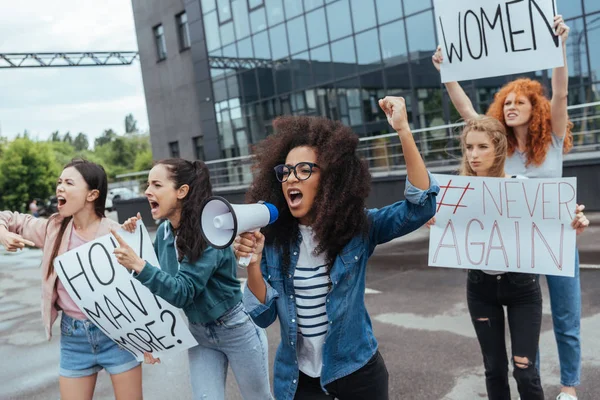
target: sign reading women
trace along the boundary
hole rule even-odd
[[[116,238],[108,234],[57,257],[54,262],[54,267],[67,291],[77,305],[90,320],[119,345],[132,353],[139,361],[143,361],[144,352],[152,353],[154,357],[160,357],[166,353],[183,351],[197,344],[183,320],[178,309],[153,294],[139,282],[131,276],[127,269],[118,263],[113,253],[117,245]],[[121,231],[120,235],[131,247],[137,251],[141,258],[158,267],[158,261],[148,233],[144,225],[140,221],[134,233]]]
[[[576,178],[542,179],[489,178],[443,175],[435,175],[442,189],[437,197],[436,223],[431,227],[429,250],[429,265],[432,266],[529,273],[574,277],[575,245],[575,231],[571,226],[576,207]]]
[[[557,13],[555,0],[434,0],[438,38],[444,57],[444,62],[441,67],[442,82],[447,82],[473,79],[528,72],[564,66],[560,37],[556,36],[553,27],[554,17]]]

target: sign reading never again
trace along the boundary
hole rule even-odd
[[[440,185],[441,190],[437,197],[436,224],[431,227],[429,250],[429,266],[460,268],[566,276],[574,277],[575,247],[575,231],[571,226],[576,207],[576,178],[541,179],[490,178],[444,175],[435,175]]]
[[[139,282],[131,276],[127,269],[118,263],[113,253],[117,245],[116,239],[109,234],[87,243],[56,258],[54,264],[59,278],[71,297],[82,311],[91,321],[120,346],[131,352],[138,361],[143,361],[144,352],[152,353],[154,357],[160,357],[168,353],[183,351],[197,344],[183,320],[178,309],[153,294]],[[144,225],[139,221],[136,231],[131,233],[122,230],[118,233],[142,258],[158,268],[159,266],[150,237]]]
[[[441,68],[442,83],[474,79],[535,71],[563,66],[564,62],[560,39],[553,30],[554,17],[557,13],[555,0],[453,0],[434,0],[438,38],[444,58]]]

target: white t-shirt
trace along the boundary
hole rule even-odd
[[[312,228],[300,224],[299,229],[302,236],[302,241],[299,252],[299,256],[294,275],[294,284],[298,329],[298,361],[299,369],[305,374],[314,378],[320,377],[322,366],[322,349],[328,329],[329,322],[326,312],[326,297],[329,292],[330,281],[325,260],[325,253],[315,257],[313,253],[318,244],[314,238]]]

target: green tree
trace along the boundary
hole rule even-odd
[[[51,133],[50,141],[55,142],[61,142],[62,140],[59,132],[58,130]]]
[[[63,142],[70,144],[73,144],[73,140],[71,135],[70,132],[68,132],[64,135],[63,140]]]
[[[118,135],[111,129],[106,129],[101,136],[95,139],[95,147],[98,147],[111,142]]]
[[[48,142],[49,146],[52,152],[57,163],[60,167],[64,166],[77,156],[75,149],[71,144],[64,142]]]
[[[153,160],[152,151],[150,149],[137,153],[134,164],[134,171],[145,171],[151,169],[153,165]]]
[[[0,209],[7,209],[23,211],[28,201],[34,198],[47,198],[53,193],[56,180],[60,170],[48,143],[31,141],[27,138],[17,138],[7,146],[0,161]]]
[[[134,133],[138,132],[137,123],[137,122],[132,114],[130,112],[125,118],[125,133],[127,134]]]
[[[89,145],[89,141],[87,135],[81,132],[76,136],[76,137],[74,141],[73,140],[73,145],[76,151],[80,152],[88,149]]]

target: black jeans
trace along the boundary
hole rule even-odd
[[[385,363],[381,355],[378,350],[367,364],[358,370],[348,375],[326,385],[327,393],[324,393],[320,385],[320,378],[313,378],[306,375],[300,371],[299,382],[294,400],[330,400],[334,399],[345,400],[388,400],[388,380],[389,376]]]
[[[508,378],[508,360],[505,341],[505,319],[503,306],[507,306],[507,311],[513,357],[513,375],[517,382],[518,390],[522,400],[544,400],[539,373],[535,365],[538,348],[542,316],[542,299],[538,276],[524,273],[508,273],[500,275],[490,275],[478,270],[468,270],[467,297],[469,311],[483,355],[488,396],[489,400],[510,400],[510,394]]]

